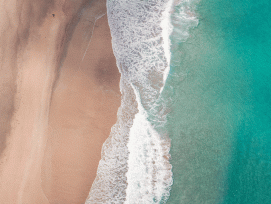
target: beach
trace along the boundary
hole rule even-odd
[[[12,1],[1,1],[3,6],[0,11],[3,21],[1,21],[1,76],[0,95],[1,125],[0,190],[1,203],[5,204],[38,203],[84,203],[95,177],[101,154],[102,145],[110,133],[111,128],[117,120],[117,111],[120,104],[119,80],[120,76],[112,50],[110,30],[107,21],[105,1],[60,1],[50,2],[46,4],[41,1]]]

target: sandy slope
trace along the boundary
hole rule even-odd
[[[120,104],[119,81],[119,76],[111,46],[111,38],[106,16],[100,17],[105,11],[105,1],[88,1],[78,0],[48,1],[45,5],[44,1],[0,0],[1,5],[0,12],[1,17],[0,28],[1,73],[0,92],[0,120],[1,124],[0,139],[0,191],[1,203],[5,204],[22,203],[32,204],[41,203],[84,203],[95,176],[102,144],[108,136],[111,126],[115,123],[117,110]],[[94,31],[90,43],[90,37],[94,27]]]

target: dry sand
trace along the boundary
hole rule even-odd
[[[117,110],[120,105],[119,81],[120,75],[117,69],[112,49],[110,31],[105,14],[105,0],[98,1],[68,0],[43,1],[31,0],[0,0],[0,19],[0,54],[1,66],[0,73],[1,77],[0,88],[0,123],[0,192],[1,204],[49,204],[78,204],[84,203],[93,182],[101,155],[102,144],[109,135],[111,127],[116,121]]]

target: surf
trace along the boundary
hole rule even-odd
[[[163,203],[167,200],[172,182],[172,176],[171,167],[169,160],[170,141],[165,133],[159,131],[159,127],[165,122],[165,113],[160,111],[163,104],[161,101],[161,94],[163,90],[170,67],[170,42],[169,37],[172,31],[172,27],[170,23],[170,14],[173,4],[173,0],[163,1],[132,1],[123,0],[119,1],[107,1],[107,12],[110,29],[112,37],[112,44],[118,67],[121,74],[120,87],[122,95],[122,101],[118,113],[118,122],[112,127],[110,136],[104,144],[96,178],[93,184],[88,199],[85,203]]]

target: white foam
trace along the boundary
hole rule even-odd
[[[170,68],[170,60],[171,56],[170,49],[171,43],[169,37],[171,34],[173,30],[173,27],[171,23],[171,18],[170,13],[172,10],[173,4],[173,0],[168,1],[168,5],[165,10],[163,14],[163,20],[162,20],[160,25],[162,28],[162,34],[164,43],[163,44],[164,49],[166,58],[167,59],[168,65],[164,72],[163,81],[164,85],[165,84]],[[160,92],[161,93],[163,89],[163,87]]]
[[[157,109],[162,105],[158,103],[169,71],[170,59],[170,43],[169,36],[172,30],[170,23],[170,12],[173,0],[107,0],[107,13],[112,39],[113,50],[121,76],[121,81],[120,88],[122,95],[122,101],[118,113],[118,120],[112,129],[110,136],[103,146],[102,157],[98,167],[97,176],[92,186],[88,199],[85,203],[134,203],[138,204],[143,203],[164,203],[168,197],[172,179],[171,165],[169,163],[169,154],[170,142],[157,131],[155,123],[158,121],[165,121],[165,115],[159,114]],[[150,116],[155,118],[150,122]]]
[[[169,196],[169,191],[172,184],[172,177],[171,166],[169,160],[170,141],[161,137],[158,132],[154,129],[152,124],[147,120],[148,114],[144,109],[140,103],[138,103],[139,112],[135,116],[132,127],[130,131],[128,146],[129,153],[127,179],[128,183],[126,194],[126,204],[163,203],[166,201]],[[136,97],[138,102],[140,101],[138,92],[135,88]]]

